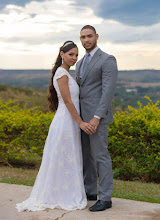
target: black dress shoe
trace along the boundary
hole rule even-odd
[[[92,195],[90,195],[86,194],[87,198],[87,200],[92,200],[93,201],[97,200],[97,195],[96,194]]]
[[[93,206],[88,209],[93,212],[99,211],[103,211],[104,210],[112,207],[112,201],[106,201],[98,200]]]

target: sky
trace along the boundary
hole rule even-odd
[[[51,69],[59,52],[59,47],[67,40],[72,40],[78,45],[79,51],[79,55],[78,59],[82,58],[85,52],[82,46],[79,38],[81,29],[84,25],[89,24],[95,27],[99,35],[98,46],[104,51],[115,56],[117,60],[119,70],[152,69],[160,69],[160,0],[82,0],[0,0],[0,69]]]

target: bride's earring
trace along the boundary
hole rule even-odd
[[[62,65],[64,62],[64,60],[62,56]]]

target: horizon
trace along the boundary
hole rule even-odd
[[[160,69],[146,68],[148,69],[124,69],[122,70],[118,69],[118,71],[140,71],[147,70],[160,71]],[[8,70],[12,71],[13,70],[13,71],[18,70],[52,70],[50,69],[41,69],[43,68],[37,69],[39,68],[35,69],[37,68],[33,69],[5,69],[0,68],[0,70]],[[75,69],[71,69],[69,70],[75,71]]]

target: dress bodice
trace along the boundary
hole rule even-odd
[[[64,104],[64,102],[60,92],[59,87],[57,82],[57,78],[58,79],[65,75],[68,77],[68,82],[71,98],[74,104],[79,103],[79,87],[77,83],[70,74],[69,72],[62,67],[59,67],[56,71],[56,72],[53,79],[53,84],[56,90],[59,102],[59,104]]]

